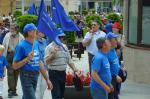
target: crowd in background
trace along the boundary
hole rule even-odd
[[[19,74],[20,73],[21,84],[23,91],[23,99],[42,99],[46,88],[46,84],[49,86],[49,89],[52,89],[52,95],[53,99],[63,99],[64,95],[66,76],[66,66],[69,65],[75,73],[79,71],[75,66],[69,54],[69,52],[65,44],[64,45],[68,52],[65,52],[58,46],[53,42],[49,44],[46,37],[42,33],[38,32],[33,31],[38,29],[32,24],[27,24],[24,28],[24,35],[19,32],[19,28],[12,15],[10,13],[8,17],[4,15],[0,18],[0,69],[0,81],[4,81],[3,80],[5,75],[4,68],[8,67],[7,68],[8,92],[8,97],[11,98],[15,96],[18,96],[17,91],[17,85]],[[105,14],[102,14],[102,23],[98,23],[100,22],[94,19],[90,26],[89,31],[84,35],[84,28],[86,28],[86,24],[84,22],[85,17],[81,15],[74,15],[74,21],[81,31],[76,32],[77,38],[82,38],[82,44],[86,49],[88,53],[89,61],[89,68],[91,75],[92,80],[90,86],[93,99],[101,99],[98,97],[102,97],[102,99],[119,99],[118,94],[120,93],[121,83],[124,82],[124,78],[122,78],[122,72],[126,71],[123,65],[123,51],[124,37],[121,32],[122,26],[120,22],[116,22],[112,20],[107,19]],[[42,58],[38,61],[47,62],[44,65],[45,70],[49,70],[45,73],[38,73],[41,70],[37,68],[31,68],[33,63],[29,64],[33,57],[37,61],[39,57],[38,56],[34,57],[38,52],[42,54]],[[64,32],[60,29],[61,32],[58,35],[61,41],[63,42],[65,36]],[[26,86],[27,82],[32,76],[36,76],[35,78],[30,80],[32,85],[32,86],[27,89]],[[34,37],[39,44],[35,45],[27,43],[30,41],[35,42],[29,39]],[[1,82],[0,83],[0,99],[2,99],[2,88],[3,86]],[[37,47],[39,46],[37,53],[33,51],[33,46]],[[22,50],[26,50],[29,55],[23,54]],[[28,52],[26,48],[22,49],[23,46],[30,48]],[[37,92],[35,96],[36,84],[37,86]],[[46,78],[49,73],[49,80]],[[21,63],[20,67],[16,66]],[[53,90],[52,88],[51,81],[53,85]],[[59,58],[63,56],[63,59]],[[41,64],[35,64],[39,66]],[[31,72],[25,72],[29,70]],[[32,72],[37,70],[38,72]],[[46,76],[44,77],[43,79],[42,75]],[[17,46],[17,51],[15,50]],[[45,83],[44,78],[46,79]],[[33,33],[34,35],[30,35]],[[22,68],[25,67],[27,68]],[[99,93],[94,93],[97,92]],[[39,78],[38,77],[39,74]]]

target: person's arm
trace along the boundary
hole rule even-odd
[[[45,56],[46,54],[45,59],[46,64],[51,64],[51,62],[55,59],[56,55],[58,49],[56,48],[52,49],[54,48],[49,48],[49,47],[45,49]]]
[[[93,37],[89,38],[91,39],[86,39],[82,41],[82,43],[84,47],[88,46],[91,42]]]
[[[92,71],[91,75],[94,80],[99,84],[109,93],[112,91],[111,87],[110,87],[103,82],[97,72],[98,71],[93,70],[95,71]]]
[[[49,90],[52,90],[53,86],[50,80],[49,79],[47,70],[45,69],[44,64],[41,60],[40,62],[40,71],[46,82]]]
[[[55,59],[56,53],[54,52],[52,53],[50,53],[45,59],[46,64],[51,64],[51,62]]]
[[[75,65],[74,63],[70,63],[69,66],[74,72],[78,72],[78,70]]]
[[[32,60],[32,59],[34,56],[34,52],[31,52],[27,57],[22,60],[17,62],[18,61],[13,61],[13,64],[12,65],[15,70],[20,68],[31,60]]]
[[[82,43],[84,47],[88,46],[91,42],[93,38],[93,31],[91,30],[89,34],[88,32],[85,36],[84,41],[83,39]]]

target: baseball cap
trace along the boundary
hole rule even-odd
[[[65,36],[65,34],[63,30],[61,29],[63,28],[58,28],[58,30],[57,35],[60,36]]]
[[[118,38],[120,36],[114,33],[110,32],[106,35],[107,40],[108,39]]]
[[[37,30],[37,27],[32,23],[28,24],[27,23],[24,27],[23,32],[25,33],[32,30]]]
[[[119,22],[115,22],[112,26],[112,28],[122,29],[121,28],[121,24]]]

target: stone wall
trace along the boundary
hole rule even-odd
[[[137,49],[126,47],[124,49],[124,57],[125,65],[128,71],[128,79],[129,79],[136,82],[141,83],[150,84],[150,51],[145,50]]]

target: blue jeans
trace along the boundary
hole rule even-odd
[[[105,91],[91,88],[90,91],[91,89],[91,95],[93,99],[108,99],[108,95]]]
[[[27,76],[20,74],[20,78],[22,87],[23,95],[22,99],[36,99],[35,93],[36,91],[37,84],[38,78],[38,74],[33,76]]]
[[[66,72],[65,71],[61,71],[49,70],[49,78],[51,81],[53,85],[53,88],[51,92],[52,94],[52,99],[60,99],[64,98],[65,86],[66,76]]]

